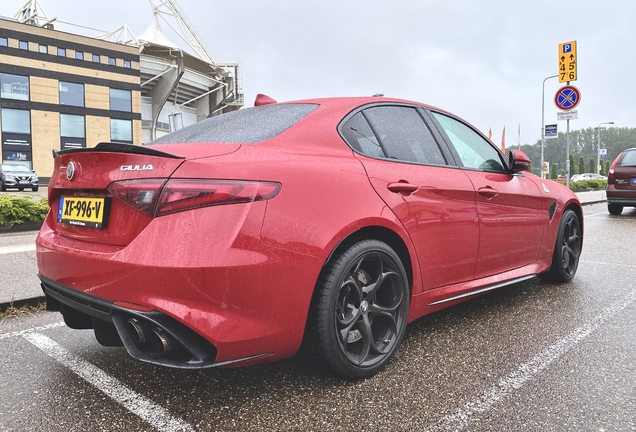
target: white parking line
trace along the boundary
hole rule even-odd
[[[14,332],[0,334],[0,340],[3,339],[12,337],[23,336],[24,334],[44,331],[53,328],[64,326],[66,324],[62,321],[60,322],[54,323],[46,325],[23,330]]]
[[[167,410],[129,388],[121,382],[94,365],[76,356],[46,336],[39,333],[28,332],[21,336],[51,357],[68,368],[131,412],[139,417],[160,431],[195,431],[193,427],[181,419],[173,417]]]
[[[35,244],[30,245],[10,246],[0,247],[0,255],[3,254],[15,253],[22,252],[35,251]]]
[[[597,316],[540,353],[526,363],[522,364],[515,370],[459,409],[453,414],[445,416],[436,424],[430,427],[428,431],[459,431],[466,428],[482,414],[488,412],[495,406],[503,402],[509,395],[518,390],[528,381],[541,372],[554,361],[558,359],[579,343],[584,340],[597,330],[607,321],[633,303],[636,299],[636,289],[620,301],[609,307]]]

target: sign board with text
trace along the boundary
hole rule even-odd
[[[574,110],[570,111],[562,112],[557,112],[557,120],[567,120],[578,119],[578,111]]]
[[[556,124],[553,124],[549,125],[545,125],[545,129],[544,136],[547,139],[553,139],[557,138],[558,134],[558,125]]]
[[[560,83],[564,82],[577,81],[577,48],[576,41],[567,42],[559,44],[558,49],[559,53],[558,58],[558,75]]]

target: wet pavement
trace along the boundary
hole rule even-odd
[[[403,344],[389,366],[373,378],[352,382],[336,379],[307,356],[300,355],[284,361],[251,368],[184,371],[143,364],[130,358],[123,348],[103,348],[94,339],[92,332],[71,330],[62,324],[60,314],[43,312],[0,320],[0,431],[132,430],[283,431],[382,431],[457,430],[480,431],[636,431],[636,283],[636,244],[632,241],[636,227],[636,209],[626,209],[621,216],[608,215],[605,204],[585,206],[585,244],[579,270],[572,283],[559,285],[544,283],[534,278],[415,321],[408,326]]]

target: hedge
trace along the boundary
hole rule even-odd
[[[21,197],[14,195],[2,195],[0,198],[0,225],[8,225],[12,226],[16,224],[20,224],[26,222],[40,222],[44,220],[49,210],[48,201],[44,198],[36,200],[30,197]]]
[[[570,182],[570,189],[575,192],[591,191],[598,190],[606,190],[607,186],[607,180],[580,180],[582,181]],[[557,181],[562,184],[565,184],[565,181]]]

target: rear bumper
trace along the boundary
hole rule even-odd
[[[200,209],[193,213],[214,212],[204,217],[191,218],[186,226],[176,214],[155,218],[128,246],[109,246],[64,237],[52,229],[48,217],[36,241],[36,251],[40,276],[48,297],[101,321],[113,324],[131,355],[142,360],[157,363],[125,340],[129,335],[126,324],[135,317],[145,329],[159,327],[193,354],[193,360],[161,363],[168,366],[189,368],[231,365],[240,362],[240,366],[276,360],[294,355],[302,341],[311,296],[324,259],[268,246],[259,238],[264,210],[264,202],[242,205]],[[206,344],[187,342],[198,337],[207,342],[207,351],[199,354],[188,347]],[[229,230],[227,221],[238,221],[239,227]]]
[[[636,190],[618,190],[613,187],[606,190],[607,200],[608,204],[617,204],[625,206],[636,206]]]
[[[114,325],[120,340],[132,357],[145,362],[166,366],[188,369],[222,366],[233,362],[215,363],[217,352],[212,344],[190,329],[168,316],[156,311],[143,312],[117,306],[113,302],[75,291],[40,275],[42,288],[47,300],[47,310],[61,310],[69,327],[76,327],[80,320],[84,322],[81,328],[93,327],[97,332],[103,326],[95,325],[95,319]],[[252,359],[237,359],[236,362]],[[85,316],[93,319],[82,320]]]

